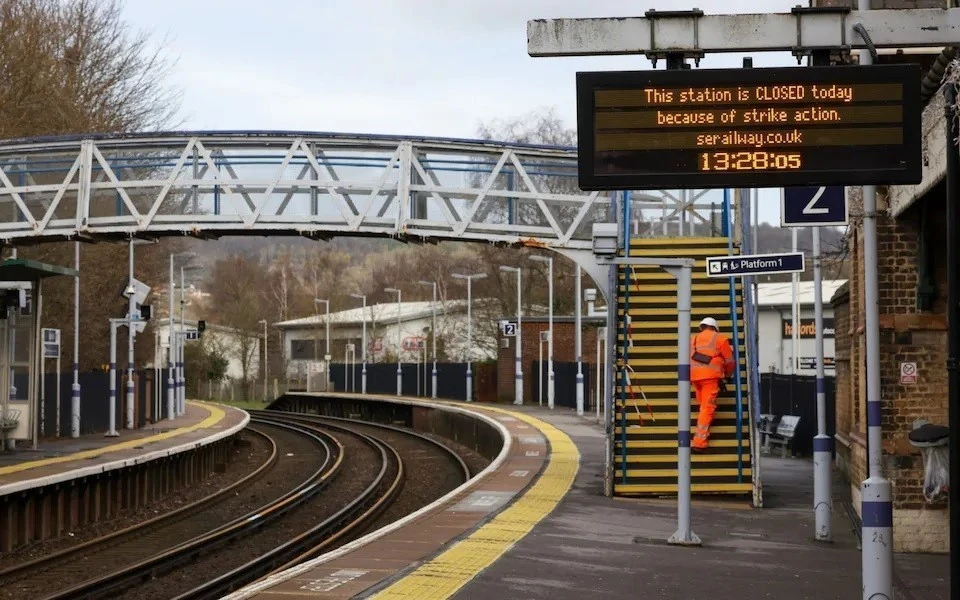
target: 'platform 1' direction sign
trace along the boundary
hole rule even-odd
[[[825,187],[810,186],[784,188],[781,210],[781,227],[833,226],[846,225],[849,221],[849,216],[847,200],[843,186],[831,186]]]
[[[785,254],[774,254],[731,256],[707,257],[706,262],[706,269],[708,277],[728,277],[761,274],[770,274],[803,272],[805,266],[803,253],[787,253]]]

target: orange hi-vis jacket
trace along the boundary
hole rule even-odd
[[[700,381],[708,379],[723,379],[733,374],[735,365],[732,346],[728,338],[718,332],[706,329],[693,336],[691,343],[691,381]],[[706,364],[693,359],[694,354],[698,353],[710,357],[710,362]]]

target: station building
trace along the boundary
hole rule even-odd
[[[922,89],[923,180],[917,185],[877,187],[879,267],[880,365],[867,364],[864,328],[863,245],[862,219],[852,218],[848,236],[852,278],[832,295],[836,332],[836,446],[838,466],[846,476],[855,509],[860,510],[860,484],[867,476],[866,376],[872,367],[880,370],[880,395],[882,403],[882,447],[884,476],[893,482],[894,551],[900,552],[949,552],[949,520],[945,496],[929,500],[923,496],[924,466],[921,450],[910,443],[907,435],[922,422],[948,425],[946,280],[947,276],[945,197],[946,140],[943,89],[940,82],[945,66],[954,55],[954,49],[938,50],[928,59],[912,61],[924,63]],[[851,215],[862,214],[862,187],[847,187]],[[897,2],[911,8],[943,7],[943,2]],[[904,364],[916,366],[915,380],[899,377]],[[880,55],[878,63],[900,61],[905,57]]]

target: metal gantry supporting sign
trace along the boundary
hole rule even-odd
[[[664,75],[648,73],[580,73],[577,77],[580,186],[592,190],[640,190],[664,181],[672,188],[863,185],[864,291],[866,308],[864,320],[867,361],[879,362],[879,329],[875,185],[921,181],[922,167],[920,132],[919,65],[901,79],[893,65],[872,66],[877,48],[943,47],[955,44],[960,30],[960,8],[871,10],[870,0],[858,0],[856,12],[837,7],[796,7],[788,13],[706,15],[700,10],[648,11],[644,17],[537,19],[527,22],[527,47],[529,56],[644,55],[654,61],[666,58],[668,68]],[[867,478],[861,485],[863,599],[893,598],[892,486],[882,471],[880,387],[879,370],[869,371],[866,388],[868,413]],[[683,64],[691,58],[699,62],[708,52],[791,52],[797,57],[830,54],[847,57],[852,48],[868,50],[859,54],[860,65],[780,70],[761,76],[760,69],[700,72]],[[780,262],[750,265],[751,257],[717,257],[708,277],[797,271]],[[864,104],[885,97],[879,113]],[[818,413],[818,430],[822,431],[823,416]],[[817,515],[828,512],[818,502]],[[819,121],[817,133],[810,125]],[[788,112],[777,107],[792,105]]]
[[[844,186],[808,186],[806,187],[792,187],[784,188],[781,205],[781,227],[830,226],[840,226],[849,224],[849,209]]]
[[[796,253],[749,255],[743,255],[708,257],[706,261],[706,270],[708,277],[729,277],[759,274],[769,274],[803,272],[805,267],[804,256],[800,251]]]

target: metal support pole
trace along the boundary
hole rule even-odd
[[[521,323],[522,303],[521,270],[518,266],[517,271],[517,317],[516,340],[516,354],[515,359],[516,363],[515,386],[515,396],[514,405],[523,405],[523,381],[522,358],[522,351],[521,349],[522,335]]]
[[[893,576],[892,487],[890,481],[882,476],[882,409],[880,393],[880,371],[877,215],[876,186],[866,184],[863,188],[864,277],[866,357],[867,375],[866,388],[868,437],[868,478],[861,484],[862,558],[862,581],[863,599],[893,598]],[[860,53],[860,63],[867,66],[874,62],[870,51]],[[857,0],[860,11],[868,11],[872,2],[868,0]]]
[[[170,253],[169,260],[169,279],[168,298],[169,302],[168,319],[168,359],[167,416],[168,420],[174,420],[178,412],[175,408],[174,393],[175,395],[175,367],[174,324],[173,319],[174,305],[173,301],[174,287],[174,255]]]
[[[821,243],[819,227],[812,227],[812,244],[814,279],[816,382],[817,434],[814,439],[814,489],[815,539],[821,541],[831,541],[832,496],[831,483],[831,466],[832,462],[831,439],[826,432],[826,409],[824,367],[823,313],[821,258]]]
[[[128,261],[128,279],[131,292],[128,299],[128,314],[127,318],[128,332],[128,358],[126,392],[126,429],[134,429],[134,358],[135,321],[136,301],[133,293],[134,273],[134,241],[132,237],[129,242]]]
[[[584,380],[582,370],[582,316],[581,297],[582,293],[581,286],[581,269],[579,264],[575,264],[575,352],[577,365],[576,382],[576,408],[578,417],[584,415]]]
[[[397,337],[398,341],[397,352],[397,395],[402,396],[402,362],[401,358],[402,354],[402,341],[401,318],[402,303],[401,300],[401,290],[397,288],[397,308],[398,312],[397,319]]]
[[[330,302],[328,298],[325,307],[325,373],[326,383],[325,390],[329,392],[332,382],[331,368],[330,331]]]
[[[539,364],[538,373],[538,404],[541,408],[543,404],[543,341],[542,339],[538,341],[538,366]]]
[[[947,274],[948,283],[947,297],[948,351],[947,362],[948,386],[948,423],[950,435],[949,450],[949,481],[960,482],[960,259],[960,213],[960,198],[957,193],[960,153],[956,141],[958,133],[955,122],[956,89],[952,83],[946,86],[946,103],[947,134],[946,169]],[[950,549],[950,600],[960,599],[960,493],[953,493],[949,495]]]
[[[433,282],[432,326],[432,350],[433,362],[432,366],[431,395],[435,400],[437,397],[437,350],[436,352],[437,338],[436,305],[437,301],[436,295],[437,289],[436,282]]]
[[[799,362],[799,308],[798,304],[799,286],[799,273],[791,273],[791,313],[791,374],[796,375],[798,370]],[[791,230],[792,238],[792,252],[796,253],[798,250],[798,231],[796,227]],[[781,194],[785,193],[781,187]]]
[[[79,381],[79,309],[80,287],[79,275],[80,265],[80,241],[75,243],[75,269],[77,273],[74,282],[74,328],[73,351],[73,381],[71,393],[71,437],[77,439],[80,435],[80,426],[81,410],[80,403],[81,389]]]
[[[269,364],[268,353],[268,329],[266,320],[264,320],[264,391],[264,402],[266,402],[268,393],[268,368]]]
[[[104,437],[117,437],[116,424],[116,400],[117,402],[116,370],[117,322],[111,319],[110,326],[110,351],[109,374],[109,428]]]
[[[466,388],[466,402],[472,402],[472,310],[472,289],[471,291],[472,278],[467,277],[467,349]]]
[[[674,535],[668,539],[668,543],[683,545],[701,545],[701,540],[691,529],[690,515],[691,509],[691,442],[690,427],[691,419],[690,380],[690,347],[692,284],[692,266],[684,266],[666,269],[677,277],[678,297],[677,301],[678,321],[678,510],[678,528]]]
[[[178,339],[178,387],[180,414],[185,414],[185,364],[184,366],[185,354],[184,350],[186,339],[185,333],[184,312],[185,299],[184,296],[185,291],[184,270],[182,266],[180,268],[180,328],[179,326],[180,335]]]

